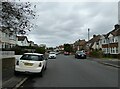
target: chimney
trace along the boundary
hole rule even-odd
[[[120,29],[120,25],[116,24],[114,27],[116,31],[119,27]]]
[[[97,35],[93,35],[93,38],[97,37],[95,36]]]

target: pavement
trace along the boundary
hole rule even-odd
[[[22,84],[27,78],[28,77],[24,75],[14,76],[14,69],[12,69],[8,70],[7,71],[5,70],[3,71],[2,69],[2,89],[7,89],[7,88],[11,89],[15,89],[21,85],[19,84]],[[16,59],[19,59],[21,56],[22,55],[15,55]]]
[[[18,76],[20,77],[13,76],[15,77],[12,77],[8,80],[7,80],[2,83],[2,89],[7,89],[7,88],[11,89],[15,89],[21,85],[19,84],[22,84],[25,80],[26,82],[27,77],[23,76]]]
[[[88,58],[88,60],[97,61],[99,63],[110,66],[118,68],[120,68],[120,60],[118,59],[106,58]]]

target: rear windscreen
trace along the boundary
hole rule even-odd
[[[24,55],[19,59],[22,60],[29,60],[38,61],[42,61],[44,59],[42,54],[41,56],[35,55]]]

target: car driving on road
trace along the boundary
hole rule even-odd
[[[50,52],[49,55],[49,57],[47,58],[52,59],[56,59],[56,52]]]
[[[70,53],[66,51],[65,50],[64,55],[70,55]]]
[[[43,72],[47,67],[47,63],[46,59],[43,54],[35,53],[26,53],[24,54],[23,54],[21,58],[18,60],[17,61],[15,64],[15,70],[14,71],[15,75],[19,74],[20,72],[27,73],[39,73],[41,77],[43,76]]]
[[[75,56],[75,58],[79,58],[86,59],[86,55],[85,52],[81,51],[76,51]]]

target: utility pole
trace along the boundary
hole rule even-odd
[[[118,23],[120,26],[120,0],[118,3]]]
[[[88,42],[90,39],[90,29],[88,27]],[[89,44],[87,45],[88,47],[88,55],[89,57],[90,47],[89,49]]]
[[[90,38],[90,29],[88,27],[88,42]]]

